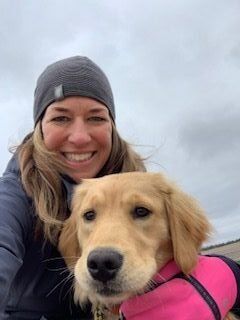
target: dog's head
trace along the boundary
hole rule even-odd
[[[183,192],[174,184],[160,174],[134,172],[106,176],[102,178],[84,180],[76,189],[73,197],[71,217],[65,222],[59,241],[59,248],[75,278],[75,297],[81,301],[88,297],[92,302],[99,301],[105,304],[114,304],[119,303],[133,295],[141,293],[146,289],[155,273],[169,261],[173,258],[181,270],[187,274],[194,268],[200,247],[210,231],[210,226],[204,214],[194,199]]]

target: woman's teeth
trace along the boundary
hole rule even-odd
[[[88,160],[92,157],[93,153],[94,152],[91,152],[87,153],[80,154],[72,153],[64,153],[65,158],[70,161],[72,161],[79,162]]]

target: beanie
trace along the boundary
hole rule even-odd
[[[81,96],[95,99],[104,104],[108,109],[113,120],[115,119],[115,110],[113,94],[108,79],[100,67],[88,58],[80,56],[75,56],[58,61],[48,66],[38,78],[34,96],[34,124],[36,125],[39,119],[43,116],[44,112],[49,105],[55,101],[59,101],[69,96]]]

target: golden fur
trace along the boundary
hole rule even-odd
[[[211,230],[211,226],[202,210],[194,199],[179,189],[176,185],[160,174],[134,172],[106,176],[102,178],[84,180],[76,189],[73,198],[72,213],[70,217],[65,223],[59,241],[59,248],[75,278],[75,299],[82,303],[88,298],[94,305],[99,302],[107,306],[118,304],[129,297],[142,292],[150,285],[150,280],[157,271],[169,260],[173,258],[182,271],[186,274],[190,273],[196,263],[198,254],[202,244],[207,238]],[[124,257],[122,266],[115,279],[111,281],[111,289],[118,288],[118,293],[114,295],[101,295],[101,286],[97,286],[87,270],[87,260],[90,253],[96,248],[112,248],[118,252]],[[86,220],[86,214],[90,214],[89,219]]]

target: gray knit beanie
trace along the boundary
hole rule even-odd
[[[109,81],[103,71],[92,61],[89,58],[80,56],[75,56],[58,61],[48,66],[38,78],[34,96],[34,123],[35,125],[42,116],[47,107],[52,103],[63,99],[69,96],[82,96],[95,99],[104,104],[108,108],[113,121],[115,118],[115,111],[113,95]]]

